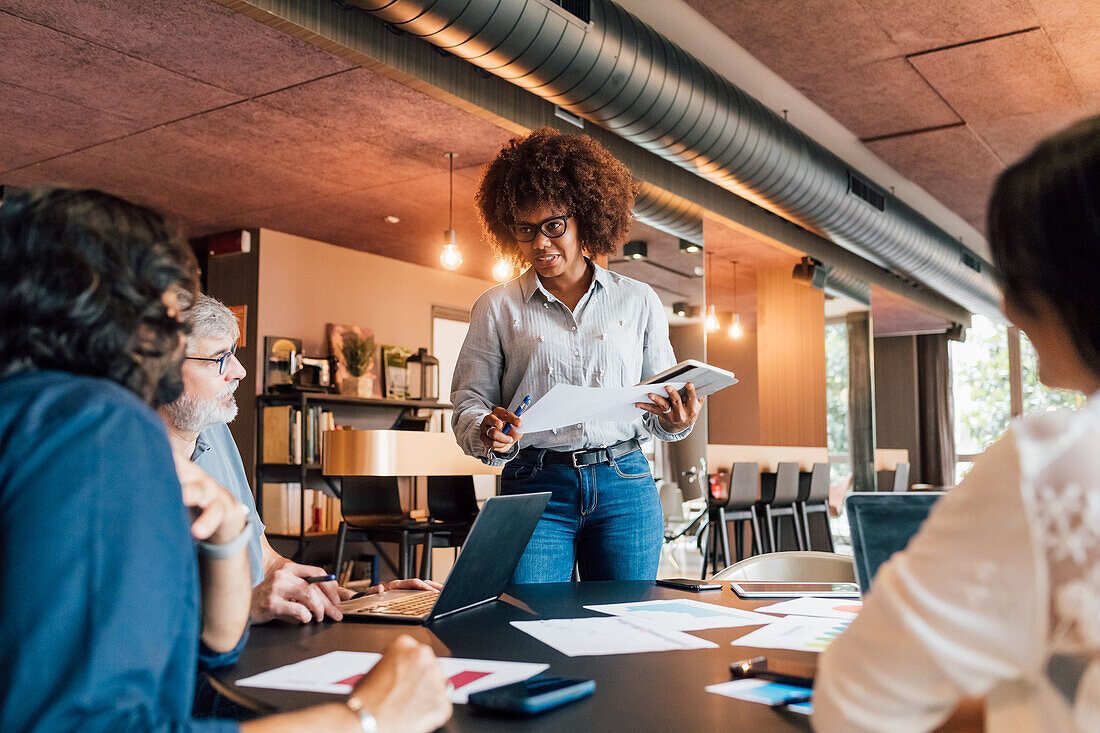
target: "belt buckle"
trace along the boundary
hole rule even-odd
[[[570,454],[571,463],[573,468],[578,469],[588,464],[579,464],[577,461],[579,455],[586,453],[583,449],[579,451],[575,451]]]

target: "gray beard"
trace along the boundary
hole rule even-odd
[[[219,404],[225,393],[213,400],[196,399],[184,393],[175,401],[161,408],[176,429],[187,432],[199,432],[214,425],[231,422],[238,415],[238,407],[235,399],[231,395],[229,404],[224,406]]]

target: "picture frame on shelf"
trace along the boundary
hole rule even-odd
[[[378,377],[376,354],[378,349],[371,328],[330,323],[326,327],[326,339],[331,357],[335,363],[335,374],[334,383],[340,394],[353,396],[374,398],[381,397],[382,392]]]
[[[381,349],[382,383],[383,393],[386,399],[407,399],[408,394],[406,380],[406,362],[412,351],[399,346],[383,345]]]
[[[265,336],[264,341],[264,371],[263,376],[264,392],[286,391],[292,389],[293,381],[293,375],[297,370],[302,355],[302,340],[297,338],[274,336]]]

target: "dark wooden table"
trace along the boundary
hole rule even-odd
[[[550,663],[548,674],[595,679],[597,686],[594,696],[535,718],[522,719],[494,717],[457,704],[445,731],[565,731],[572,733],[595,730],[664,731],[679,730],[809,731],[807,716],[707,693],[705,686],[730,680],[729,665],[732,661],[763,654],[798,661],[812,661],[813,654],[735,647],[729,643],[759,626],[689,632],[717,643],[719,648],[605,656],[569,658],[509,625],[510,621],[602,615],[582,608],[586,605],[658,599],[691,598],[749,610],[773,601],[742,601],[724,584],[723,590],[694,593],[655,586],[648,582],[590,582],[586,583],[513,586],[501,601],[466,611],[427,627],[384,624],[328,623],[300,626],[278,624],[253,627],[248,645],[236,667],[221,671],[213,681],[217,688],[237,703],[263,713],[298,709],[337,698],[324,694],[235,687],[235,680],[332,651],[380,651],[396,636],[404,632],[431,646],[438,656]]]

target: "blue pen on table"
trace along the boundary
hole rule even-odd
[[[313,584],[332,581],[336,581],[336,576],[332,574],[328,574],[330,575],[315,576],[303,578],[308,584]]]
[[[527,394],[515,412],[514,415],[518,417],[529,405],[531,400],[531,395]],[[508,434],[511,426],[511,424],[507,424],[502,431],[506,436]]]

